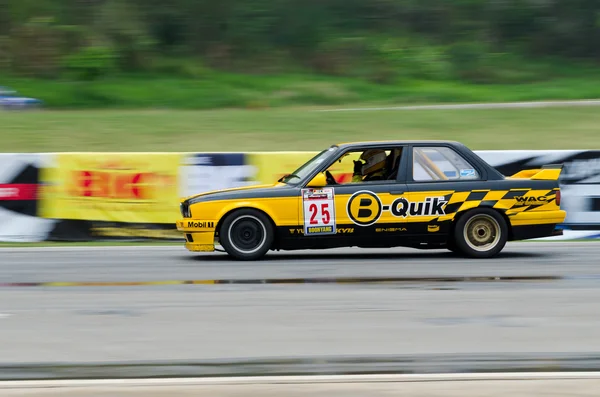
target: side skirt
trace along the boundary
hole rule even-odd
[[[365,228],[359,228],[354,225],[338,225],[337,233],[328,235],[304,236],[302,227],[291,228],[287,227],[277,227],[277,237],[272,249],[279,250],[323,249],[349,247],[376,248],[408,247],[422,249],[437,249],[444,248],[448,237],[449,223],[439,224],[430,227],[425,223],[414,223],[405,225],[394,224],[390,225],[376,225]]]

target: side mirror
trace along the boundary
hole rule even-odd
[[[306,185],[309,187],[323,187],[327,185],[327,181],[326,177],[323,173],[319,173]]]

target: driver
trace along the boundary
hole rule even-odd
[[[384,150],[378,149],[371,149],[365,151],[360,157],[360,159],[354,161],[354,169],[352,182],[359,182],[377,180],[384,180],[386,171],[385,167],[386,163],[386,154]]]

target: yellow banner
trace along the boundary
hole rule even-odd
[[[40,176],[42,183],[40,210],[43,218],[89,220],[140,223],[172,223],[179,217],[178,171],[181,155],[177,153],[65,153],[55,155],[54,167],[43,169]]]
[[[284,175],[291,173],[317,154],[317,152],[256,152],[247,154],[249,164],[257,168],[253,179],[257,181],[257,184],[267,184],[274,183]]]
[[[257,152],[248,154],[249,163],[257,168],[257,173],[255,177],[258,183],[273,183],[286,174],[294,172],[298,168],[317,154],[319,152]],[[352,180],[353,168],[353,164],[352,160],[356,160],[361,153],[354,153],[344,158],[339,162],[333,163],[329,170],[332,174],[339,184]]]

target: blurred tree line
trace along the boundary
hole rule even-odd
[[[521,60],[559,59],[597,62],[600,58],[600,0],[249,0],[0,0],[0,72],[42,78],[66,77],[87,80],[117,73],[159,73],[184,76],[201,76],[207,68],[248,72],[275,72],[309,70],[325,74],[366,77],[373,81],[384,82],[403,76],[432,79],[453,77],[477,81],[500,81],[524,74]],[[528,77],[543,74],[541,69],[529,70]]]

